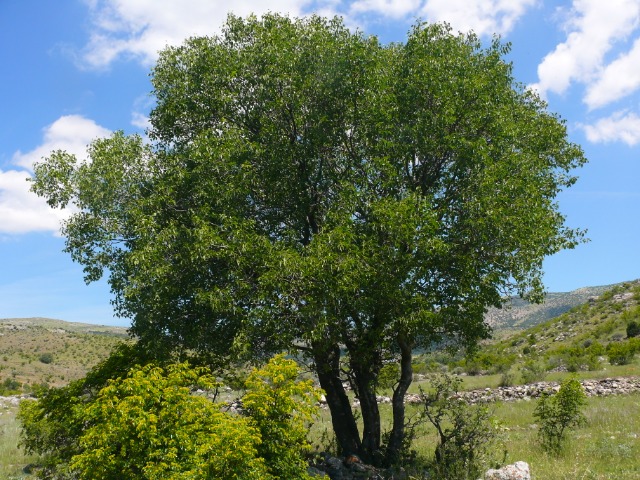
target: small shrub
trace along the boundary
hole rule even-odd
[[[22,389],[22,384],[14,378],[6,378],[0,385],[0,394],[5,395],[10,395],[18,393]]]
[[[640,324],[634,320],[627,324],[626,331],[627,338],[631,338],[636,337],[640,335]]]
[[[611,341],[615,342],[619,342],[623,340],[624,338],[624,334],[620,332],[617,332],[611,336]]]
[[[254,479],[269,478],[264,461],[257,456],[257,449],[261,443],[259,432],[246,419],[221,412],[218,407],[205,397],[192,395],[191,390],[196,386],[207,389],[214,388],[215,380],[203,369],[193,369],[184,363],[164,369],[153,365],[132,369],[127,378],[113,381],[100,391],[95,401],[82,407],[81,415],[89,426],[78,440],[82,451],[72,458],[68,469],[81,479],[112,478],[140,479],[183,478],[203,479],[208,478],[221,478],[232,475],[238,478]]]
[[[433,466],[435,477],[444,480],[476,480],[490,463],[494,447],[498,440],[498,430],[492,422],[489,407],[476,405],[472,406],[456,396],[462,383],[462,379],[448,375],[439,375],[432,378],[431,383],[433,393],[421,392],[425,416],[437,430],[439,441],[435,451]]]
[[[312,380],[298,381],[300,371],[297,364],[292,360],[285,359],[283,355],[277,355],[262,369],[252,371],[246,381],[247,392],[243,399],[243,405],[250,419],[250,423],[259,431],[263,441],[258,447],[258,453],[265,462],[269,472],[274,478],[285,479],[308,479],[307,470],[308,466],[304,455],[311,449],[307,440],[308,424],[318,412],[317,404],[323,391],[314,387]]]
[[[39,361],[45,364],[51,364],[53,361],[53,355],[50,353],[44,353],[39,356]]]
[[[540,362],[530,360],[525,363],[521,368],[521,374],[522,380],[525,384],[534,383],[542,381],[546,377],[547,373],[544,365]]]
[[[514,385],[515,383],[515,375],[510,371],[502,374],[499,384],[500,387],[509,387]]]
[[[639,349],[637,340],[635,338],[625,342],[610,343],[607,347],[606,351],[608,356],[609,362],[613,365],[625,365],[631,362],[635,354]]]
[[[585,418],[581,410],[586,403],[586,395],[581,384],[574,377],[563,381],[558,392],[554,396],[547,392],[543,394],[538,403],[534,412],[534,416],[540,424],[539,435],[542,446],[548,453],[556,454],[560,452],[565,441],[567,429],[579,426],[585,423]]]

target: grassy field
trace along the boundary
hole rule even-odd
[[[13,480],[33,478],[33,476],[26,473],[23,470],[27,465],[37,460],[36,458],[27,456],[19,446],[20,432],[20,426],[16,418],[18,407],[5,405],[3,401],[0,405],[0,478],[9,480]]]
[[[565,449],[557,458],[546,453],[539,447],[537,426],[533,414],[536,401],[494,404],[494,416],[503,427],[502,440],[496,449],[496,458],[502,458],[506,449],[506,462],[526,461],[530,466],[533,480],[630,480],[640,478],[640,394],[589,399],[584,411],[587,418],[587,425],[571,432]],[[422,461],[432,457],[437,441],[435,431],[428,423],[420,426],[414,447]],[[311,437],[318,449],[325,448],[332,423],[328,411],[323,410],[321,416],[312,428]],[[386,428],[390,427],[391,410],[389,405],[382,405],[381,409]],[[419,407],[410,407],[408,414],[417,413]]]

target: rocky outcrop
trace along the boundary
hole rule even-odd
[[[508,465],[499,469],[492,469],[486,472],[484,480],[531,480],[531,476],[529,470],[529,466],[526,462],[520,461],[512,465]]]

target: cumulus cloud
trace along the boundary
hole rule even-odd
[[[592,125],[583,125],[588,140],[595,143],[604,143],[617,141],[621,141],[630,146],[640,143],[640,117],[636,114],[632,112],[618,112],[609,117],[601,119]]]
[[[0,170],[0,232],[11,234],[27,233],[37,231],[58,231],[62,219],[66,218],[67,212],[51,209],[44,200],[29,191],[30,184],[27,180],[29,176],[28,172],[21,170],[12,170],[4,171]]]
[[[479,35],[506,34],[511,31],[520,17],[530,8],[536,5],[537,0],[427,0],[419,13],[425,15],[429,21],[447,21],[455,30],[466,31],[471,29]]]
[[[13,156],[13,162],[17,165],[31,170],[34,163],[49,155],[52,151],[60,149],[75,155],[80,158],[84,157],[87,145],[96,138],[108,136],[111,132],[107,129],[98,125],[92,120],[79,115],[70,115],[61,117],[43,130],[43,141],[41,145],[30,151],[25,153],[18,151]]]
[[[531,86],[545,96],[549,91],[560,94],[565,92],[573,82],[587,83],[595,81],[603,69],[606,56],[617,42],[627,39],[638,25],[640,18],[640,0],[574,0],[572,8],[565,13],[564,27],[567,32],[567,39],[546,56],[538,67],[539,82]],[[591,102],[598,103],[604,96],[597,92],[591,94]]]
[[[309,2],[297,0],[278,0],[267,2],[255,0],[237,0],[231,4],[219,1],[203,0],[183,0],[179,2],[172,0],[86,0],[91,10],[93,32],[81,58],[82,65],[91,68],[102,68],[122,57],[135,59],[149,65],[154,62],[159,51],[167,46],[180,44],[184,39],[193,36],[214,34],[224,22],[228,13],[244,16],[254,13],[259,15],[268,11],[286,12],[294,16],[302,15],[304,6]]]
[[[613,102],[630,94],[640,87],[640,39],[637,39],[634,44],[631,50],[606,66],[595,82],[588,87],[585,97],[586,104],[591,108],[598,108]]]
[[[86,146],[95,138],[109,135],[110,131],[98,125],[93,121],[77,115],[70,115],[61,117],[43,130],[43,143],[25,154],[19,151],[13,155],[13,163],[20,168],[4,170],[0,170],[0,232],[12,234],[40,231],[58,232],[61,219],[68,218],[68,212],[51,209],[44,200],[29,191],[30,184],[27,180],[34,163],[58,149],[65,150],[81,158],[86,155]]]
[[[430,21],[447,21],[457,30],[465,31],[472,29],[480,35],[505,34],[512,30],[518,19],[540,0],[358,0],[351,2],[336,0],[277,0],[266,2],[255,0],[237,0],[229,5],[220,1],[202,0],[184,0],[180,2],[173,0],[84,0],[91,12],[92,32],[89,41],[79,57],[81,67],[89,68],[102,68],[121,58],[133,59],[147,65],[153,64],[159,51],[169,45],[176,45],[191,36],[216,34],[229,12],[242,16],[252,13],[259,15],[270,11],[299,16],[314,12],[325,16],[344,15],[347,25],[361,25],[365,16],[376,15],[396,19],[410,17],[423,17]]]

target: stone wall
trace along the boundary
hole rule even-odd
[[[539,397],[544,391],[557,392],[560,387],[558,382],[540,382],[532,384],[506,387],[499,387],[494,389],[488,388],[464,392],[458,395],[472,404],[479,403],[486,403],[498,401],[514,401],[521,400],[528,401]],[[602,396],[628,394],[640,391],[640,377],[618,377],[601,379],[581,381],[587,396]],[[420,396],[416,394],[410,394],[406,396],[406,403],[421,403]]]

